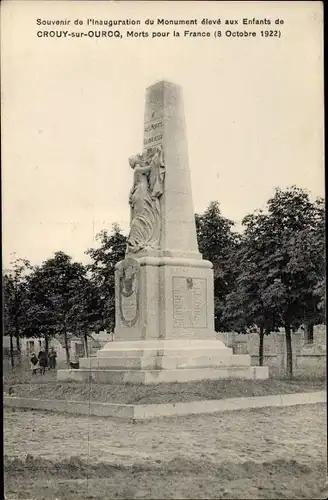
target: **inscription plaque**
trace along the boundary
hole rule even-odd
[[[173,326],[179,328],[207,328],[207,296],[206,279],[199,278],[173,277]]]
[[[156,147],[162,143],[164,128],[164,117],[156,117],[145,124],[144,133],[144,149],[152,148]]]
[[[137,321],[139,313],[139,275],[140,265],[134,258],[126,258],[121,264],[119,270],[119,299],[120,319],[122,324],[129,327],[133,326]]]

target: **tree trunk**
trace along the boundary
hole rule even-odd
[[[19,308],[18,287],[18,284],[16,281],[15,292],[15,315],[14,319],[15,323],[15,328],[16,346],[18,362],[18,365],[21,365],[21,351],[19,331],[19,318],[18,314]]]
[[[286,369],[287,377],[291,379],[293,376],[293,370],[292,349],[292,344],[291,329],[290,325],[285,325],[286,343],[286,350],[287,358]]]
[[[13,340],[13,336],[10,332],[10,349],[11,365],[13,369],[15,364],[14,361],[14,357]]]
[[[49,369],[49,338],[47,334],[44,335],[45,341],[45,348],[46,364],[47,368]]]
[[[260,337],[259,350],[259,366],[263,366],[263,359],[264,341],[264,328],[262,325],[260,328],[260,334],[259,332]]]
[[[45,353],[47,358],[48,358],[49,348],[49,338],[47,334],[45,334]]]
[[[16,339],[16,347],[18,360],[18,364],[21,365],[21,349],[19,333],[17,330],[15,335]]]
[[[64,334],[64,341],[66,356],[66,360],[68,368],[70,368],[70,359],[69,350],[67,334],[66,328],[65,327]]]
[[[84,335],[84,346],[85,356],[88,357],[89,357],[88,350],[88,337],[86,333]]]

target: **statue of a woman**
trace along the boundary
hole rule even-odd
[[[133,156],[129,160],[130,165],[133,170],[133,185],[130,193],[129,200],[131,211],[130,232],[128,237],[127,252],[137,252],[145,248],[158,248],[159,244],[161,227],[160,226],[160,198],[163,193],[163,186],[165,170],[162,151],[160,145],[154,153]]]

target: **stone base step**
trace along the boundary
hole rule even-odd
[[[221,353],[219,354],[215,353],[211,355],[203,355],[203,353],[197,353],[198,355],[192,356],[188,355],[184,352],[181,356],[154,356],[148,355],[144,356],[122,357],[98,357],[80,358],[79,363],[81,369],[107,369],[114,370],[118,369],[135,370],[165,370],[194,368],[225,367],[233,366],[242,367],[251,365],[251,357],[248,355],[236,355]]]
[[[245,379],[267,379],[269,375],[268,367],[246,366],[247,367],[201,368],[162,370],[109,370],[85,369],[57,370],[57,380],[64,382],[74,381],[81,382],[91,382],[109,384],[140,384],[147,385],[163,383],[186,382],[201,380],[234,379],[232,378]]]
[[[218,351],[212,348],[185,348],[181,349],[167,348],[158,349],[152,348],[147,349],[124,349],[120,350],[116,349],[110,350],[103,350],[97,351],[97,358],[113,358],[124,357],[131,358],[152,357],[169,356],[182,357],[186,356],[190,357],[207,356],[220,355],[220,356],[233,354],[233,350],[230,348],[223,349]]]
[[[187,355],[196,356],[201,352],[203,356],[219,352],[221,353],[232,354],[232,349],[225,346],[222,341],[215,339],[176,339],[123,341],[108,342],[101,350],[97,351],[97,357],[119,357],[124,356],[131,357],[135,357],[147,355],[155,356],[164,355],[180,356],[187,352]]]

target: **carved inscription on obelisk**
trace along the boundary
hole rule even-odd
[[[154,118],[145,124],[144,133],[144,150],[155,149],[157,146],[162,144],[164,129],[164,117]]]
[[[197,278],[173,277],[173,326],[177,328],[207,328],[207,298],[206,279]]]

